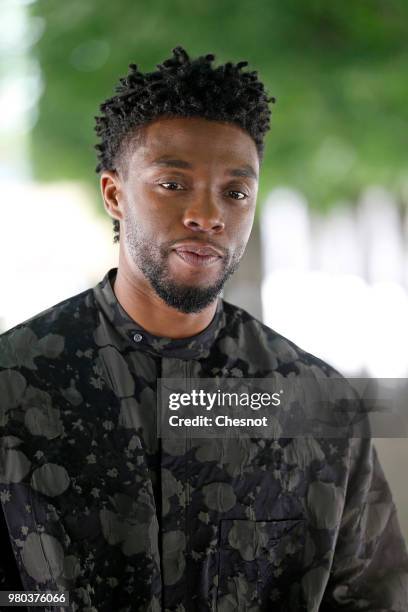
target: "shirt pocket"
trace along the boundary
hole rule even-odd
[[[281,612],[298,611],[303,609],[300,599],[300,583],[303,572],[303,556],[305,537],[305,524],[304,519],[296,519],[259,521],[240,519],[222,519],[220,523],[217,603],[216,612],[248,611],[253,612],[263,610]]]

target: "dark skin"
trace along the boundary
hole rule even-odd
[[[116,171],[103,171],[100,180],[105,208],[110,216],[120,221],[120,246],[118,272],[114,285],[114,292],[119,302],[130,317],[152,334],[176,339],[193,336],[204,330],[213,319],[217,305],[217,298],[198,312],[183,312],[165,302],[154,289],[138,264],[138,251],[141,257],[151,246],[162,251],[153,255],[165,268],[165,277],[175,284],[196,288],[204,288],[217,282],[234,259],[238,261],[242,255],[250,235],[253,223],[258,189],[259,158],[255,143],[246,131],[235,125],[201,118],[167,118],[163,117],[144,127],[142,143],[132,148]],[[185,262],[173,248],[181,243],[211,244],[221,255],[205,267],[198,267]],[[140,245],[132,250],[132,243]]]

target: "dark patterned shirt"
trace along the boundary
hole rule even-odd
[[[327,364],[307,353],[241,309],[219,298],[214,318],[206,329],[192,338],[174,339],[153,336],[129,317],[118,302],[111,287],[117,270],[112,268],[98,285],[54,306],[9,330],[0,337],[0,492],[3,520],[0,567],[0,589],[18,588],[18,577],[24,590],[69,590],[71,611],[91,612],[181,612],[336,611],[408,611],[407,583],[408,562],[391,495],[370,439],[262,438],[165,440],[156,436],[157,378],[267,377],[273,374],[286,378],[310,374],[323,379],[338,374]]]

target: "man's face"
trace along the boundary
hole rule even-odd
[[[253,223],[258,185],[259,159],[255,143],[245,131],[234,125],[197,118],[162,118],[145,127],[142,143],[134,148],[118,171],[122,212],[120,223],[120,243],[126,254],[149,282],[154,291],[169,305],[185,313],[198,312],[214,301],[221,291],[226,281],[237,268],[246,246]]]

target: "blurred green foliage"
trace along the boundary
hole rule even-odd
[[[243,2],[238,0],[121,0],[114,2],[110,0],[38,0],[30,7],[32,19],[44,21],[44,33],[32,51],[40,61],[45,87],[40,103],[39,119],[32,132],[32,158],[36,176],[42,180],[81,179],[98,188],[95,153],[94,118],[102,101],[113,94],[114,85],[127,71],[128,63],[135,62],[143,72],[153,70],[156,64],[169,57],[174,46],[182,44],[192,56],[214,51],[217,62],[249,60],[251,69],[257,69],[270,94],[278,98],[272,108],[272,127],[268,136],[260,189],[260,203],[271,187],[284,184],[300,189],[314,208],[325,209],[340,199],[355,199],[367,183],[381,183],[400,195],[408,188],[408,3],[404,0],[360,0],[356,2],[312,0],[256,0]]]

